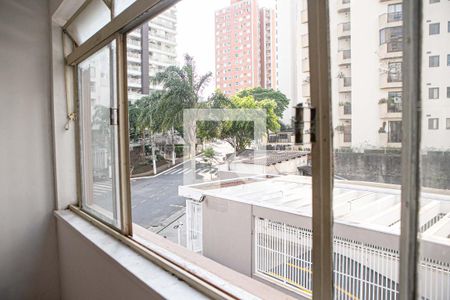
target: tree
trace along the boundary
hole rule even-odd
[[[155,84],[161,85],[163,89],[157,100],[155,108],[152,112],[155,120],[157,120],[156,126],[160,132],[168,131],[174,128],[178,128],[182,127],[184,109],[190,109],[199,107],[200,96],[204,88],[210,80],[212,76],[211,72],[201,75],[197,75],[194,59],[186,53],[183,67],[173,66],[169,66],[163,71],[156,74],[152,80]],[[195,157],[196,125],[195,119],[187,128],[183,128],[183,136],[194,144],[190,151],[190,158]]]
[[[255,139],[254,135],[255,121],[226,121],[222,123],[220,137],[230,143],[235,148],[236,152],[239,152],[246,149],[251,143]],[[251,96],[242,97],[238,96],[231,97],[231,104],[233,108],[240,109],[264,109],[266,112],[266,129],[272,131],[278,131],[280,128],[280,124],[277,115],[274,113],[277,106],[276,101],[267,99],[263,100],[257,101]]]
[[[141,134],[142,141],[141,142],[142,152],[145,157],[145,132],[150,130],[151,144],[153,171],[155,175],[157,173],[156,158],[155,152],[154,133],[159,127],[159,123],[161,118],[156,112],[158,102],[161,97],[161,92],[153,92],[152,94],[143,97],[136,102],[138,112],[137,115],[136,126]]]
[[[206,140],[210,140],[221,137],[220,135],[222,124],[222,120],[213,120],[214,118],[211,120],[205,121],[201,121],[197,122],[197,136],[201,139],[203,144]],[[199,104],[199,108],[212,109],[220,109],[233,108],[233,104],[229,98],[219,90],[216,90],[208,99],[207,101]]]
[[[212,179],[211,168],[212,170],[212,161],[215,160],[216,153],[212,147],[209,147],[205,149],[203,153],[203,159],[204,161],[208,166],[210,170],[210,179]]]
[[[281,119],[283,117],[283,113],[288,107],[290,102],[288,98],[284,94],[279,91],[276,91],[272,89],[266,89],[259,87],[254,88],[242,90],[235,96],[241,97],[252,96],[256,101],[260,101],[268,99],[275,101],[276,105],[275,112],[276,116]]]

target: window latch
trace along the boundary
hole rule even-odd
[[[110,125],[118,125],[118,109],[116,108],[110,108]]]
[[[316,130],[317,126],[316,121],[316,109],[315,107],[311,107],[310,110],[310,141],[311,143],[315,143],[316,141]]]

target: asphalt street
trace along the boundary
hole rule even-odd
[[[186,184],[184,180],[186,175],[193,175],[191,163],[192,162],[188,161],[171,169],[167,170],[156,176],[144,178],[140,178],[132,179],[131,184],[132,212],[133,222],[150,229],[163,228],[174,214],[184,211],[185,203],[185,199],[178,196],[178,186]],[[112,203],[111,181],[94,182],[94,203],[111,212]],[[195,182],[204,182],[216,179],[217,170],[214,166],[210,166],[201,162],[201,159],[197,158],[195,165]]]

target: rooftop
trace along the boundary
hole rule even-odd
[[[241,152],[236,156],[231,156],[227,159],[233,162],[239,162],[247,164],[264,165],[268,166],[298,158],[308,155],[308,152],[290,151],[265,150],[257,151],[248,149]]]
[[[206,195],[292,213],[307,216],[312,216],[312,186],[310,177],[292,175],[279,177],[267,176],[248,177],[180,187],[179,194],[184,197],[197,200]],[[379,184],[359,182],[350,182],[343,180],[335,180],[333,201],[335,222],[347,224],[368,229],[396,234],[400,234],[400,189],[398,185]],[[450,195],[448,191],[431,190],[422,193],[420,213],[420,230],[423,238],[450,245]]]

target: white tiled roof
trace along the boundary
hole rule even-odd
[[[221,198],[293,213],[310,217],[312,213],[312,192],[311,177],[292,175],[268,178],[263,176],[243,179],[237,179],[180,187],[180,195],[189,198],[198,198],[203,195],[209,195]],[[335,222],[346,223],[367,228],[378,228],[384,231],[400,233],[400,187],[396,185],[380,184],[335,180],[333,195],[334,218]],[[422,237],[436,238],[450,244],[450,195],[449,191],[422,192],[422,196],[419,220]]]

